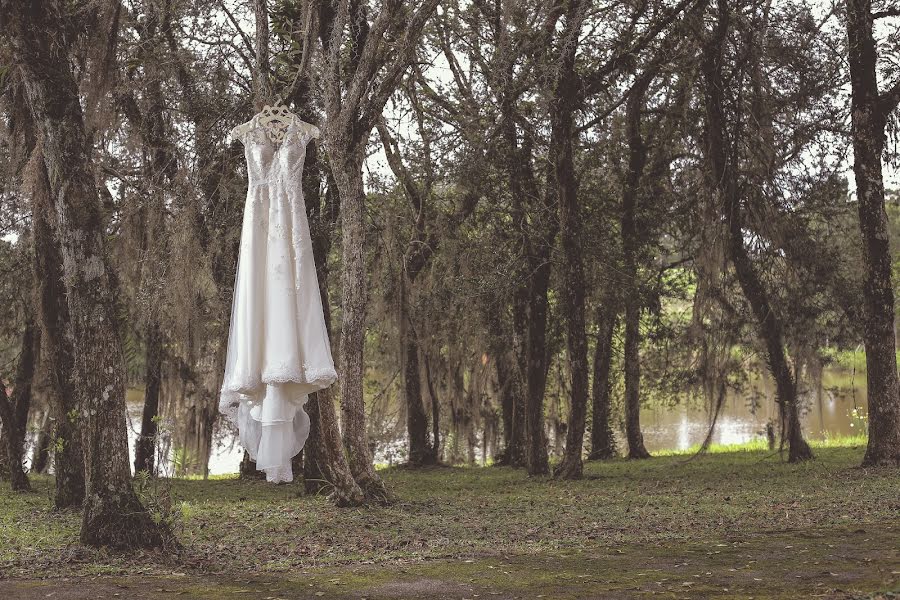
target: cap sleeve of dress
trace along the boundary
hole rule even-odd
[[[244,139],[246,134],[249,129],[250,124],[249,122],[240,124],[232,128],[228,133],[226,137],[226,144],[231,144],[233,141],[238,140],[244,143]]]

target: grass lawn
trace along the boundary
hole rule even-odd
[[[400,500],[393,506],[337,510],[321,497],[302,496],[302,487],[225,479],[163,481],[180,513],[178,531],[184,552],[118,556],[78,546],[79,515],[51,510],[52,479],[37,476],[31,494],[0,493],[0,598],[240,598],[256,600],[286,598],[592,598],[652,597],[669,598],[888,598],[900,593],[900,470],[859,468],[863,446],[816,448],[816,461],[792,466],[762,450],[718,452],[688,462],[685,455],[670,455],[643,461],[588,463],[583,481],[567,482],[528,478],[522,471],[505,468],[438,468],[421,471],[390,469],[381,472]]]

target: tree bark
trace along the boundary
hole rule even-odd
[[[76,390],[72,379],[74,360],[74,351],[67,332],[70,326],[69,313],[64,286],[62,258],[58,244],[52,235],[51,224],[50,186],[41,150],[37,149],[32,159],[36,161],[32,184],[31,205],[34,241],[33,269],[36,286],[37,308],[47,372],[49,376],[51,413],[54,423],[53,436],[55,484],[54,505],[58,510],[82,506],[85,493],[85,466],[78,420]]]
[[[511,368],[509,374],[511,391],[512,429],[508,442],[507,459],[511,467],[527,467],[527,445],[528,435],[526,421],[527,385],[527,373],[528,355],[527,350],[528,328],[527,285],[523,282],[516,286],[512,300],[512,318],[513,324]],[[520,273],[521,277],[525,277],[525,273]]]
[[[155,475],[155,460],[158,423],[160,389],[162,366],[162,350],[161,335],[158,322],[154,321],[149,325],[146,335],[146,358],[145,395],[142,415],[141,432],[136,442],[135,465],[135,472],[145,471],[152,476]]]
[[[500,104],[504,141],[504,165],[513,203],[513,219],[516,231],[521,232],[520,249],[521,266],[516,274],[517,280],[513,296],[513,344],[517,361],[517,374],[524,386],[524,397],[521,403],[521,421],[514,421],[515,425],[522,424],[522,459],[530,475],[549,475],[549,463],[544,425],[543,405],[548,365],[546,346],[546,328],[548,313],[548,296],[550,273],[550,254],[558,229],[558,221],[554,219],[536,219],[534,223],[528,223],[527,208],[534,208],[547,214],[558,209],[555,192],[544,194],[542,205],[531,207],[531,203],[541,199],[532,165],[531,145],[519,148],[515,123],[514,98],[505,93]],[[509,463],[518,467],[516,455],[512,453]]]
[[[644,445],[640,424],[640,316],[642,303],[637,262],[637,255],[640,245],[636,214],[641,180],[647,161],[647,151],[641,132],[641,114],[646,90],[653,76],[653,71],[644,73],[631,90],[626,105],[626,133],[629,151],[628,166],[623,193],[621,225],[621,232],[623,247],[623,273],[625,280],[625,334],[624,351],[625,373],[625,412],[626,438],[628,446],[628,458],[643,459],[651,457]]]
[[[534,270],[529,291],[529,318],[527,328],[527,391],[525,413],[527,440],[526,452],[528,473],[532,476],[549,474],[549,464],[544,414],[544,396],[546,385],[548,362],[546,348],[546,326],[548,318],[548,296],[550,273],[549,248],[540,248],[534,262],[540,265]]]
[[[305,409],[310,419],[310,432],[303,450],[303,477],[304,488],[307,494],[317,494],[328,486],[323,465],[326,456],[323,446],[319,413],[319,401],[317,392],[313,392],[309,396]]]
[[[269,77],[270,68],[269,61],[269,30],[267,0],[253,0],[253,5],[255,20],[255,61],[253,75],[253,88],[257,110],[261,110],[268,100],[270,94]]]
[[[592,411],[591,451],[588,460],[606,460],[616,457],[616,443],[610,422],[611,416],[611,385],[610,374],[611,370],[613,337],[618,317],[615,310],[609,306],[604,306],[599,309],[598,330],[593,366]]]
[[[441,460],[440,409],[440,403],[432,378],[429,353],[426,351],[423,357],[424,367],[429,396],[431,400],[433,440],[431,446],[431,464],[440,464]]]
[[[2,436],[5,443],[7,455],[7,462],[12,492],[29,491],[31,486],[23,465],[25,435],[32,394],[32,387],[37,359],[40,354],[40,333],[30,315],[26,319],[25,327],[22,336],[21,349],[17,366],[12,397],[7,396],[5,383],[0,380],[0,419],[2,419]]]
[[[146,166],[149,189],[141,210],[143,220],[141,281],[142,301],[147,303],[145,307],[145,396],[142,414],[141,433],[136,443],[135,472],[145,471],[154,476],[159,409],[160,387],[163,365],[163,350],[164,336],[161,325],[160,308],[151,299],[159,293],[161,285],[161,273],[165,263],[166,233],[166,180],[174,180],[177,165],[166,128],[165,117],[166,106],[161,84],[162,76],[156,63],[157,56],[156,49],[162,48],[161,21],[168,23],[169,16],[150,4],[147,9],[145,21],[141,33],[141,58],[144,64],[146,105],[141,136],[149,160]]]
[[[713,38],[707,42],[703,51],[702,71],[706,83],[705,98],[707,122],[707,157],[715,190],[720,196],[728,229],[728,251],[743,293],[750,305],[766,348],[768,366],[776,382],[777,398],[786,418],[786,434],[789,444],[789,462],[796,462],[814,458],[811,449],[802,436],[795,378],[787,361],[782,325],[771,303],[744,244],[742,208],[736,170],[730,150],[726,147],[725,116],[723,105],[723,81],[721,71],[721,60],[729,29],[730,18],[727,0],[718,0],[719,15]]]
[[[311,439],[307,441],[307,448],[304,464],[305,485],[308,492],[312,490],[318,491],[328,484],[332,486],[331,499],[338,506],[356,506],[365,502],[365,494],[354,479],[344,452],[332,395],[332,388],[317,391],[308,401],[307,405],[311,423]],[[331,243],[328,232],[323,225],[318,189],[311,197],[317,201],[306,206],[311,218],[311,234],[313,238],[313,250],[326,328],[331,338],[331,321],[327,258]],[[324,204],[326,208],[338,206],[336,184],[331,180]],[[315,176],[319,176],[318,148],[311,148],[306,160],[312,160]],[[304,183],[312,186],[314,180],[307,176]],[[308,447],[311,440],[316,447]],[[316,430],[314,438],[312,429]]]
[[[583,17],[583,2],[576,1],[569,4],[562,36],[568,42],[563,46],[558,80],[551,105],[551,133],[550,152],[554,162],[554,176],[547,184],[556,186],[563,256],[563,274],[562,304],[567,326],[567,351],[571,378],[569,419],[567,425],[565,454],[554,472],[554,477],[564,479],[581,479],[583,472],[583,443],[586,421],[588,386],[587,345],[585,322],[585,283],[582,251],[581,214],[572,148],[577,135],[574,130],[574,113],[578,87],[578,77],[575,71],[575,58]]]
[[[365,235],[364,203],[365,199],[362,177],[362,151],[343,163],[331,164],[340,197],[342,256],[342,323],[340,339],[340,383],[343,439],[353,477],[369,500],[384,501],[391,496],[375,471],[369,449],[365,418],[365,407],[363,395],[365,317],[367,298],[367,281],[364,244]]]
[[[14,1],[4,0],[0,5],[4,27],[9,33],[34,118],[42,135],[42,150],[51,189],[55,232],[60,245],[75,360],[73,373],[85,455],[86,492],[80,540],[86,545],[115,548],[160,547],[172,536],[165,525],[155,523],[141,504],[132,487],[126,439],[124,365],[112,275],[106,261],[102,213],[91,164],[90,148],[63,27],[62,8],[56,2]]]
[[[494,464],[518,467],[523,464],[523,450],[524,420],[522,419],[524,406],[522,388],[514,363],[515,359],[511,351],[502,349],[495,352],[495,365],[500,393],[502,420],[505,445]]]
[[[412,282],[407,282],[406,272],[400,272],[399,310],[401,355],[401,367],[403,372],[404,394],[407,416],[408,448],[408,465],[414,467],[419,467],[433,463],[434,454],[428,439],[428,421],[423,401],[422,395],[418,340],[410,319],[409,310],[408,288]]]
[[[879,93],[877,77],[877,50],[874,38],[871,0],[846,0],[851,92],[852,137],[854,153],[854,172],[865,269],[864,278],[864,313],[863,334],[866,351],[869,435],[863,466],[900,465],[900,387],[897,370],[895,330],[895,308],[888,220],[885,208],[885,197],[881,157],[884,145],[887,116],[896,109],[900,93],[900,83],[895,84],[893,95]]]
[[[51,437],[51,422],[49,412],[44,412],[41,421],[41,425],[37,434],[32,455],[31,473],[45,473],[49,464]]]

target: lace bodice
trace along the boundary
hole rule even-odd
[[[262,124],[259,113],[248,122],[237,126],[229,132],[228,140],[240,140],[244,145],[248,171],[249,186],[271,183],[273,176],[301,178],[307,145],[311,139],[319,137],[319,129],[315,126],[293,117],[282,129],[273,123]]]

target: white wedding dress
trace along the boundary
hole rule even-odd
[[[241,443],[270,482],[293,481],[291,460],[303,447],[309,434],[310,420],[304,409],[309,393],[330,386],[337,378],[325,324],[301,183],[307,143],[319,134],[317,128],[294,117],[283,131],[261,122],[258,115],[249,122],[234,128],[228,138],[243,141],[249,179],[236,276],[225,370],[219,405],[220,411],[238,427]]]

